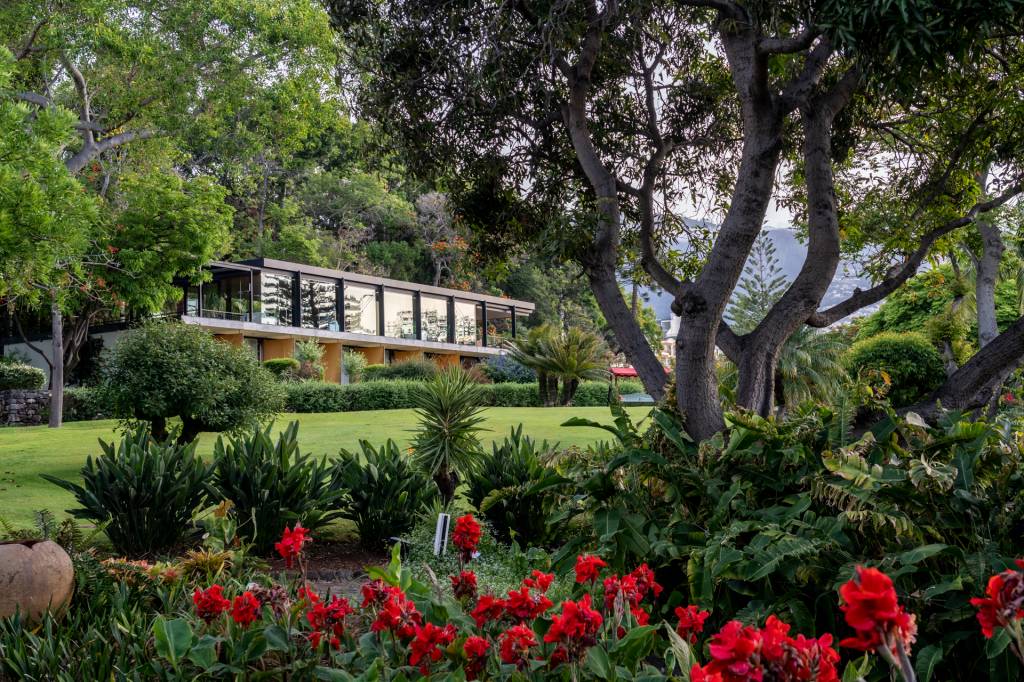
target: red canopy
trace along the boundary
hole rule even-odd
[[[636,370],[631,366],[624,367],[611,367],[610,370],[614,377],[637,377],[638,375]]]

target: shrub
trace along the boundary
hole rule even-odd
[[[368,441],[360,441],[361,452],[355,453],[343,449],[334,465],[333,486],[349,495],[341,510],[341,517],[352,521],[356,525],[362,545],[376,549],[383,545],[389,538],[407,533],[413,526],[421,510],[436,497],[437,488],[413,466],[410,458],[402,453],[398,446],[390,439],[377,450]]]
[[[541,406],[539,391],[536,383],[527,384],[513,383],[498,383],[484,386],[483,394],[487,396],[486,405],[501,407],[537,407]]]
[[[342,362],[346,377],[350,383],[357,383],[362,381],[368,364],[365,356],[358,351],[346,350],[343,355]]]
[[[0,362],[0,390],[38,390],[42,388],[47,380],[44,371],[28,364]]]
[[[95,387],[67,387],[64,392],[65,401],[64,406],[64,421],[86,421],[107,418],[112,412],[106,403],[103,391]]]
[[[439,370],[437,364],[429,360],[408,360],[386,365],[376,364],[365,367],[364,377],[366,381],[396,380],[419,381],[426,381],[435,377]]]
[[[118,446],[100,441],[103,453],[94,460],[90,455],[81,471],[82,485],[42,473],[43,478],[74,494],[81,508],[68,510],[72,516],[105,525],[105,531],[116,551],[128,555],[152,554],[168,550],[181,541],[190,526],[194,511],[205,503],[211,492],[212,467],[206,466],[195,454],[195,444],[158,443],[142,429],[124,435]]]
[[[537,380],[535,371],[508,355],[502,355],[495,357],[487,358],[479,365],[484,374],[494,383],[511,383],[528,384]]]
[[[286,401],[285,408],[288,412],[305,413],[317,413],[351,411],[351,386],[312,381],[290,383],[286,385]]]
[[[324,349],[315,339],[307,339],[296,342],[294,355],[299,364],[297,375],[301,380],[323,380],[325,371],[323,363]]]
[[[335,508],[343,492],[332,487],[330,477],[331,467],[322,458],[300,454],[297,437],[298,423],[293,421],[273,442],[271,435],[272,425],[255,429],[249,434],[228,439],[218,438],[214,448],[214,485],[219,499],[232,501],[239,523],[238,534],[253,544],[257,552],[268,553],[286,525],[298,522],[310,529],[321,527],[339,515]]]
[[[515,539],[524,544],[539,545],[548,540],[548,517],[552,515],[560,499],[560,490],[568,481],[557,474],[555,470],[544,465],[543,458],[553,451],[546,441],[538,446],[534,440],[522,435],[523,426],[514,427],[501,444],[492,443],[492,455],[481,455],[476,466],[467,478],[467,498],[488,520],[498,538],[506,542]]]
[[[160,439],[167,437],[166,420],[177,415],[182,421],[181,442],[189,442],[201,431],[228,431],[254,425],[280,411],[284,402],[284,392],[270,372],[262,368],[249,350],[216,341],[211,334],[200,328],[175,322],[152,322],[130,331],[120,338],[104,363],[102,388],[113,415],[130,422],[137,420],[150,421],[153,435]]]
[[[299,370],[300,364],[298,360],[294,358],[289,357],[285,358],[277,358],[266,360],[262,363],[263,367],[269,371],[279,380],[284,380],[289,379],[297,375]]]
[[[912,332],[884,332],[873,337],[854,343],[849,350],[846,360],[847,367],[854,378],[863,377],[870,372],[885,372],[891,383],[888,396],[894,406],[909,405],[922,398],[943,383],[945,375],[942,359],[938,352],[923,334]]]

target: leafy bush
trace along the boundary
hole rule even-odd
[[[349,350],[345,350],[343,355],[342,362],[345,373],[349,383],[358,383],[363,379],[368,363],[364,354],[357,351]]]
[[[511,383],[497,383],[482,386],[482,394],[487,405],[498,407],[540,407],[541,405],[538,387],[536,383],[527,384]]]
[[[324,348],[314,339],[305,339],[295,343],[295,358],[299,364],[297,375],[300,379],[323,381],[325,369],[323,363],[323,359],[325,352]]]
[[[206,466],[195,454],[195,444],[159,443],[141,429],[124,436],[118,446],[100,441],[103,453],[94,460],[90,455],[81,471],[82,485],[42,473],[43,478],[72,493],[82,507],[68,511],[72,516],[105,525],[105,531],[116,551],[129,555],[152,554],[168,550],[181,541],[191,525],[192,514],[206,502],[211,492],[212,467]]]
[[[331,383],[309,381],[290,383],[286,385],[286,395],[285,408],[287,412],[306,413],[318,413],[350,411],[352,393],[350,386]]]
[[[350,397],[350,405],[349,409],[354,411],[369,410],[403,409],[413,406],[411,395],[412,391],[423,382],[401,381],[366,381],[347,387]]]
[[[249,350],[216,341],[208,332],[198,327],[174,322],[153,322],[128,332],[118,340],[104,363],[102,390],[113,415],[129,422],[139,420],[150,421],[153,435],[162,440],[167,434],[166,420],[176,416],[182,420],[181,442],[189,442],[201,431],[229,431],[254,425],[280,411],[284,402],[284,392],[271,373],[262,368]]]
[[[85,421],[108,418],[112,412],[106,403],[103,391],[95,387],[67,387],[64,392],[64,421],[68,422],[77,421]]]
[[[485,375],[494,383],[512,383],[527,384],[536,382],[537,378],[535,371],[519,362],[508,355],[499,355],[501,356],[487,358],[479,365]]]
[[[924,397],[943,383],[945,375],[942,359],[938,352],[923,334],[912,332],[886,332],[855,343],[851,347],[846,358],[846,365],[852,376],[864,378],[870,372],[884,372],[890,383],[888,397],[895,406],[909,405]]]
[[[44,371],[28,364],[0,362],[0,390],[38,390],[42,388],[47,380]]]
[[[300,365],[297,359],[290,357],[284,358],[276,358],[263,361],[262,366],[269,371],[279,380],[289,379],[297,375]]]
[[[365,381],[397,380],[416,381],[428,381],[438,374],[439,369],[437,364],[429,360],[407,360],[386,365],[378,364],[366,366],[364,373]]]
[[[437,488],[413,464],[391,439],[377,450],[368,441],[360,441],[361,452],[354,453],[343,449],[334,465],[333,486],[347,494],[348,498],[341,507],[341,516],[356,524],[362,545],[376,549],[382,546],[389,538],[405,534],[412,528],[419,513],[437,496]]]
[[[344,491],[332,488],[330,477],[331,467],[322,458],[300,453],[297,437],[298,423],[293,421],[274,441],[271,436],[272,425],[255,429],[249,434],[227,439],[219,437],[214,448],[214,485],[218,499],[232,501],[239,523],[238,534],[253,544],[257,552],[268,553],[286,525],[299,522],[308,529],[319,528],[339,516],[336,506]]]
[[[495,442],[492,446],[492,454],[480,456],[476,465],[467,478],[467,498],[485,516],[499,539],[508,542],[513,539],[526,544],[541,545],[550,539],[548,520],[553,514],[561,498],[560,491],[568,481],[543,463],[543,459],[552,453],[552,447],[545,442],[538,446],[535,441],[522,435],[523,427],[519,425],[513,429],[500,445]]]

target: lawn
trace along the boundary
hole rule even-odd
[[[97,439],[111,440],[116,437],[116,421],[73,422],[56,430],[40,427],[0,428],[0,517],[16,525],[24,525],[30,522],[33,510],[48,509],[63,516],[63,511],[75,504],[72,496],[40,478],[39,474],[47,473],[68,479],[78,479],[78,473],[87,456],[100,454]],[[277,420],[280,426],[294,419],[300,422],[299,437],[302,451],[333,455],[341,448],[355,448],[362,438],[379,445],[389,437],[404,445],[408,443],[416,421],[412,409],[340,413],[283,415]],[[514,425],[524,424],[524,432],[538,441],[557,442],[563,446],[588,444],[611,438],[611,434],[601,429],[560,426],[570,416],[579,416],[607,423],[612,420],[606,407],[579,407],[575,408],[488,408],[484,414],[486,419],[481,437],[485,442],[503,438]],[[216,434],[202,434],[198,450],[204,454],[212,452]],[[630,408],[631,415],[638,420],[647,414],[650,408]]]

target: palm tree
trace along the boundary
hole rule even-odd
[[[597,335],[578,328],[570,328],[560,333],[548,324],[530,331],[524,340],[510,343],[508,347],[514,359],[535,370],[538,376],[542,403],[546,406],[560,405],[567,406],[571,404],[581,381],[591,379],[607,379],[607,352],[603,340]],[[560,397],[557,390],[560,380],[562,387]]]
[[[475,456],[481,452],[481,444],[476,434],[481,430],[482,390],[460,367],[450,367],[440,372],[432,379],[416,387],[412,394],[412,400],[419,423],[413,438],[414,459],[418,466],[434,478],[446,506],[453,500],[460,479],[473,467]]]
[[[558,377],[550,372],[547,360],[548,348],[558,333],[549,323],[530,329],[526,335],[506,342],[506,347],[511,357],[524,366],[534,370],[537,376],[541,403],[546,407],[555,406],[557,399]]]

